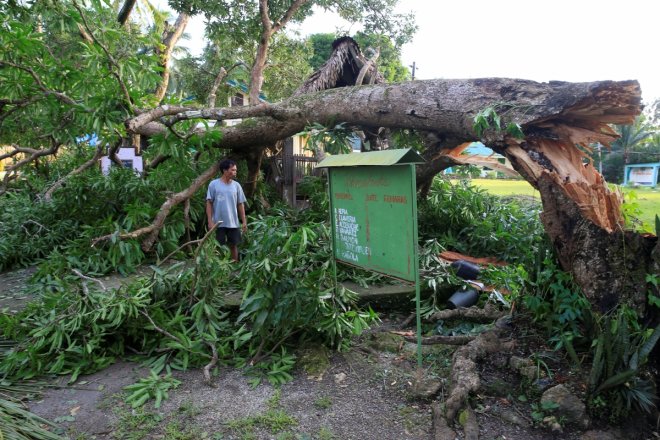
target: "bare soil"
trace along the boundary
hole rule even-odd
[[[294,380],[278,388],[264,382],[253,388],[241,370],[221,367],[214,378],[214,387],[207,386],[199,369],[173,373],[181,384],[158,409],[151,401],[136,411],[124,402],[123,387],[147,375],[148,371],[137,364],[121,360],[102,371],[79,378],[75,384],[67,384],[67,377],[56,378],[38,399],[27,402],[31,411],[57,423],[63,435],[73,439],[352,439],[358,440],[417,439],[440,439],[433,427],[431,406],[434,401],[442,401],[449,391],[447,382],[453,348],[445,346],[424,347],[423,370],[416,369],[415,345],[388,331],[397,327],[409,310],[383,312],[383,323],[356,339],[351,350],[340,353],[315,350],[311,356],[307,347],[301,347],[297,354],[301,364],[294,374]],[[571,384],[571,373],[565,360],[545,348],[536,336],[514,328],[509,337],[516,339],[517,355],[529,358],[534,352],[554,373],[537,384],[524,380],[506,365],[506,355],[494,355],[480,365],[481,389],[470,401],[479,422],[479,438],[496,440],[597,439],[658,438],[647,419],[640,418],[626,428],[612,428],[594,423],[587,431],[571,425],[554,432],[544,427],[531,415],[543,387],[559,383]],[[21,290],[32,271],[28,269],[0,274],[0,308],[5,314],[20,309],[30,298]],[[419,397],[417,390],[429,384],[440,384],[437,393],[431,398]],[[103,280],[115,287],[126,280],[118,275]],[[461,425],[456,423],[456,438],[465,438]]]

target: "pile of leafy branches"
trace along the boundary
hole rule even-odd
[[[28,411],[22,402],[25,397],[35,395],[39,390],[38,384],[29,383],[13,384],[7,381],[2,380],[0,383],[0,439],[31,440],[59,440],[62,438],[50,431],[54,426],[52,423]],[[0,360],[3,359],[12,344],[0,339]]]
[[[120,358],[135,354],[158,374],[165,368],[183,369],[205,365],[208,374],[217,363],[251,368],[255,376],[279,383],[289,380],[293,357],[286,348],[302,339],[311,339],[338,348],[346,347],[349,336],[360,332],[378,317],[373,311],[361,312],[355,308],[355,296],[344,290],[335,288],[330,255],[329,230],[323,222],[298,224],[295,215],[281,210],[271,215],[252,219],[244,256],[238,267],[227,259],[225,252],[218,251],[215,240],[207,240],[195,251],[192,264],[178,263],[167,268],[155,267],[153,276],[140,278],[116,290],[106,289],[101,282],[88,277],[76,270],[57,276],[37,275],[34,288],[40,299],[15,316],[0,315],[0,327],[5,338],[15,341],[15,345],[0,362],[0,370],[12,381],[47,374],[70,374],[72,382],[80,374],[98,370]],[[243,296],[238,316],[225,306],[225,296],[241,292]],[[350,276],[349,272],[339,272],[339,278]]]
[[[44,201],[39,196],[50,183],[80,164],[89,152],[80,147],[63,152],[61,159],[49,165],[48,178],[42,176],[43,170],[26,170],[21,184],[12,191],[0,197],[0,270],[33,264],[44,259],[49,260],[47,272],[59,274],[72,267],[89,274],[100,274],[115,270],[130,272],[145,259],[137,240],[104,242],[92,248],[90,244],[95,237],[112,234],[118,235],[149,224],[169,193],[179,191],[198,175],[198,168],[208,166],[208,162],[193,162],[191,154],[171,159],[145,176],[138,176],[131,170],[116,168],[106,177],[96,168],[70,178],[66,186],[55,192],[51,201]],[[186,217],[181,206],[173,210],[160,234],[156,252],[161,256],[176,250],[183,235],[196,236],[204,218],[204,195],[200,192],[191,201]],[[159,152],[157,147],[144,155],[146,159]],[[66,268],[59,267],[66,260]]]

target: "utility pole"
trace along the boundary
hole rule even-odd
[[[415,80],[416,68],[416,62],[413,61],[412,65],[408,66],[412,68],[412,80]]]

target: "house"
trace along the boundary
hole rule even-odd
[[[462,145],[463,148],[458,147],[452,151],[450,156],[462,165],[473,165],[482,168],[481,177],[487,176],[489,171],[495,171],[497,176],[518,177],[519,175],[513,168],[507,157],[495,152],[480,142],[473,142]],[[444,170],[444,174],[450,174],[454,171],[451,167]]]
[[[225,83],[233,90],[233,94],[229,95],[227,103],[229,107],[237,107],[250,105],[248,87],[242,82],[230,79]],[[223,121],[226,126],[234,126],[240,123],[242,119],[228,119]],[[267,102],[267,98],[264,94],[260,93],[259,98],[259,102]]]
[[[137,174],[141,174],[144,170],[144,165],[139,146],[132,146],[130,147],[122,147],[117,150],[116,155],[124,168],[133,169]],[[100,162],[101,166],[101,170],[104,175],[108,175],[114,163],[107,154],[102,156]]]
[[[624,185],[632,185],[649,186],[654,187],[660,183],[660,162],[648,163],[626,165],[624,169]]]

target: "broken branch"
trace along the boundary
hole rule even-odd
[[[195,179],[188,188],[171,196],[164,202],[154,220],[149,226],[134,231],[129,233],[120,234],[118,238],[122,240],[139,238],[144,235],[148,235],[142,243],[142,248],[145,252],[150,251],[158,236],[159,232],[162,228],[167,217],[172,209],[179,204],[192,197],[197,190],[217,173],[219,164],[215,163]],[[110,240],[114,234],[109,234],[92,240],[92,246],[96,246],[100,242]]]
[[[487,322],[495,320],[504,316],[509,312],[502,311],[492,304],[488,302],[483,309],[475,306],[467,308],[449,309],[438,311],[431,315],[427,320],[432,321],[452,319],[465,319],[480,322]]]

